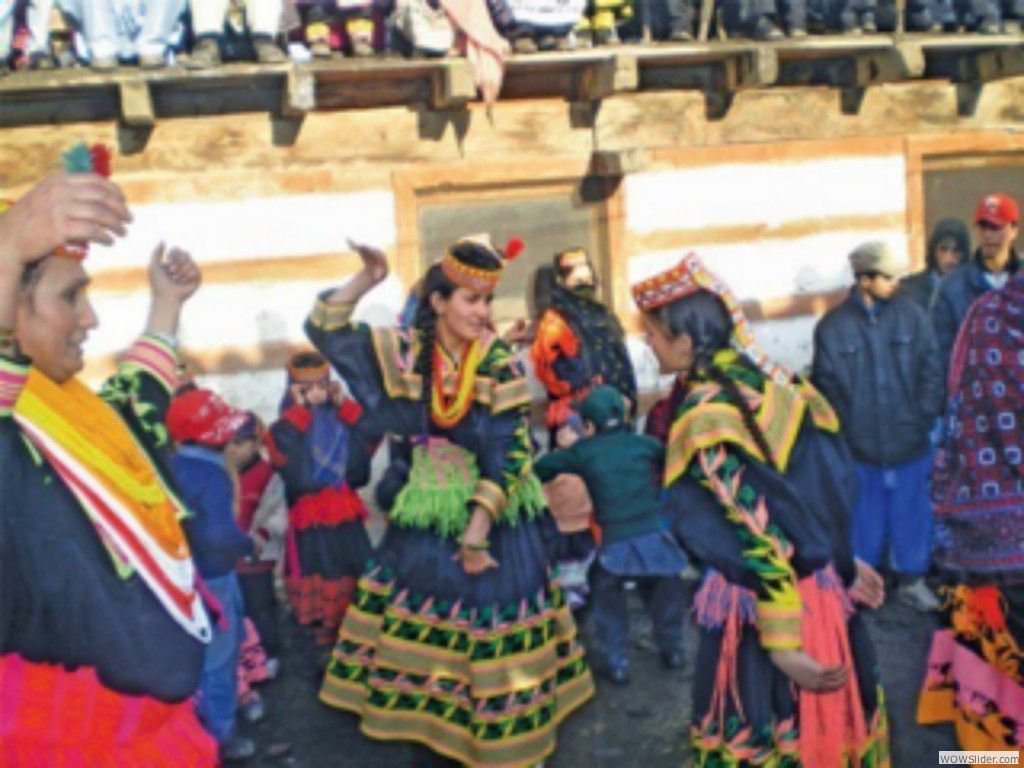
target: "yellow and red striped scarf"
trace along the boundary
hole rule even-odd
[[[183,505],[165,483],[146,452],[115,410],[76,378],[59,384],[32,368],[14,409],[15,419],[79,501],[121,573],[137,571],[171,616],[193,636],[204,640],[210,637],[209,622],[196,588],[196,573],[179,519],[186,513]]]

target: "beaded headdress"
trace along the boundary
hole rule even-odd
[[[330,377],[330,367],[327,361],[319,353],[311,351],[304,351],[293,354],[289,360],[287,367],[289,383],[298,384],[312,384],[327,381]]]
[[[439,262],[441,268],[447,278],[458,286],[474,292],[488,294],[493,293],[499,281],[504,262],[514,260],[523,249],[523,242],[517,238],[510,239],[502,251],[493,245],[490,235],[485,233],[462,238],[449,248]],[[497,265],[495,269],[486,269],[465,263],[454,253],[455,249],[465,245],[489,253],[495,257]]]
[[[684,256],[678,264],[658,274],[634,284],[631,289],[634,300],[641,312],[651,312],[702,290],[715,294],[722,302],[731,317],[733,329],[730,341],[732,346],[756,364],[758,368],[778,384],[789,385],[792,379],[792,373],[784,367],[770,360],[757,341],[741,304],[728,285],[707,269],[695,252]]]

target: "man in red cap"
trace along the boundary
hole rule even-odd
[[[944,368],[948,368],[950,354],[961,323],[972,303],[989,290],[1002,287],[1010,277],[1018,271],[1020,261],[1014,245],[1018,230],[1019,212],[1016,200],[1002,192],[984,195],[976,209],[974,219],[979,246],[971,259],[945,278],[932,310],[932,316]]]
[[[193,515],[183,523],[199,572],[206,585],[220,604],[221,619],[207,648],[200,684],[197,710],[202,723],[218,743],[222,761],[246,759],[255,753],[255,743],[236,734],[238,653],[243,634],[243,601],[235,569],[237,559],[253,553],[253,540],[239,529],[235,521],[235,486],[223,449],[248,419],[247,413],[234,409],[209,389],[192,389],[175,397],[167,412],[166,421],[169,432],[179,447],[171,461],[173,473],[184,502]]]

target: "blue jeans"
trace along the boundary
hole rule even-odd
[[[685,595],[683,582],[676,576],[622,577],[611,573],[601,566],[600,560],[596,559],[590,568],[590,603],[596,631],[596,642],[604,662],[614,667],[625,666],[628,660],[629,620],[626,594],[623,586],[626,581],[636,581],[639,594],[652,620],[655,643],[662,653],[671,653],[682,649],[683,616],[685,608]]]
[[[76,28],[80,29],[87,43],[91,59],[117,57],[125,59],[145,55],[161,55],[166,52],[173,32],[186,8],[186,0],[145,0],[143,14],[139,17],[121,8],[119,13],[112,0],[58,0],[60,7]]]
[[[212,642],[207,646],[200,683],[197,713],[206,730],[221,744],[234,733],[237,704],[237,673],[240,645],[244,637],[243,617],[244,613],[242,596],[236,575],[232,573],[226,576],[204,580],[206,585],[221,604],[225,626],[215,626]]]
[[[887,542],[890,549],[892,564],[896,571],[908,575],[922,575],[928,568],[931,556],[933,519],[929,487],[932,454],[930,450],[922,458],[900,465],[881,467],[857,463],[858,491],[853,513],[852,542],[855,555],[875,568],[885,559]]]

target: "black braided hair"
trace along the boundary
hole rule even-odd
[[[532,320],[538,320],[552,304],[552,295],[555,285],[555,279],[556,271],[554,267],[545,264],[538,267],[532,275],[528,305],[529,313]]]
[[[729,402],[738,409],[748,431],[767,460],[773,467],[777,467],[776,459],[763,432],[757,422],[747,400],[743,397],[734,381],[712,363],[713,356],[719,350],[728,346],[733,329],[733,323],[729,313],[719,297],[710,291],[702,289],[651,312],[652,316],[674,339],[684,334],[690,337],[693,345],[694,363],[688,376],[688,382],[698,375],[705,376],[720,385]]]
[[[418,333],[420,345],[413,369],[422,377],[421,401],[424,407],[424,433],[428,432],[431,401],[432,375],[432,356],[437,337],[437,315],[431,303],[431,296],[436,293],[446,300],[450,298],[458,286],[449,279],[439,264],[434,264],[427,271],[422,280],[418,305],[413,325]],[[449,248],[449,253],[461,262],[473,267],[490,271],[499,271],[503,265],[500,255],[475,242],[466,240],[458,242]]]

